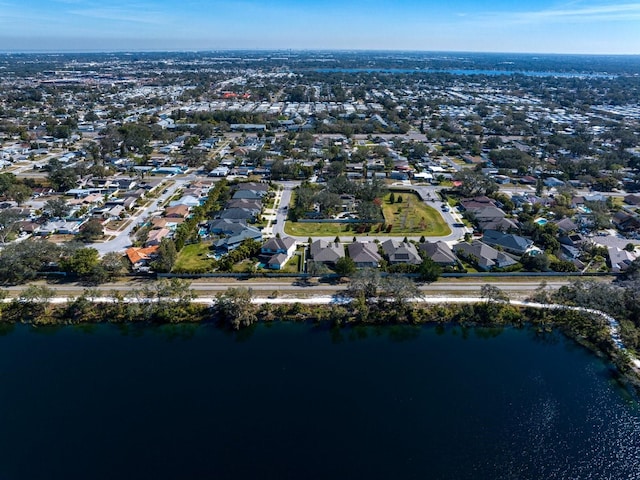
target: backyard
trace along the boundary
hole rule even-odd
[[[201,273],[211,271],[213,266],[213,259],[208,257],[211,252],[211,242],[200,242],[198,243],[186,245],[179,253],[173,268],[173,272],[190,273]]]

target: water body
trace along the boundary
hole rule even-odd
[[[509,329],[503,331],[424,328],[374,328],[331,332],[304,325],[276,324],[233,336],[208,326],[155,328],[100,326],[85,331],[67,327],[55,330],[33,330],[20,326],[0,337],[0,473],[1,480],[151,478],[317,479],[338,478],[389,479],[640,479],[640,414],[636,402],[612,381],[609,368],[602,361],[557,334],[540,339],[531,332]]]
[[[580,78],[586,79],[593,78],[603,78],[612,79],[617,77],[614,75],[599,73],[558,72],[550,71],[521,71],[503,70],[481,69],[413,69],[391,68],[326,68],[314,70],[318,73],[378,73],[401,74],[447,74],[465,76],[477,75],[496,76],[507,76],[518,75],[534,77]]]

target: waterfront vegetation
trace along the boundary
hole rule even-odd
[[[610,359],[623,371],[628,371],[628,359],[612,344],[608,322],[599,315],[571,310],[547,310],[512,305],[498,287],[486,285],[481,292],[484,301],[473,304],[422,304],[408,300],[421,296],[416,284],[400,275],[381,276],[369,271],[360,270],[353,277],[342,300],[330,305],[309,305],[298,302],[277,304],[266,303],[259,305],[253,302],[254,293],[245,287],[231,288],[218,295],[213,306],[194,302],[195,294],[188,281],[173,278],[160,280],[142,288],[127,291],[126,296],[116,290],[106,293],[88,287],[80,296],[63,303],[52,303],[56,291],[44,285],[33,285],[25,289],[20,296],[0,305],[0,322],[5,329],[16,323],[39,325],[110,323],[193,323],[210,322],[232,330],[246,328],[258,322],[289,321],[323,323],[335,328],[344,326],[398,324],[418,325],[435,323],[498,327],[511,326],[522,328],[529,326],[541,336],[555,328]],[[633,316],[629,309],[638,303],[620,306],[614,289],[593,284],[578,283],[554,293],[547,292],[543,284],[532,297],[532,301],[563,302],[569,305],[589,305],[589,302],[600,301],[599,307],[606,312],[616,311],[619,315],[623,337],[632,351],[637,351],[639,334]],[[612,300],[604,302],[596,298],[595,288]]]

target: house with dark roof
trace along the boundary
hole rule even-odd
[[[279,253],[272,256],[267,260],[265,264],[269,269],[278,270],[282,269],[284,267],[291,257],[283,253]]]
[[[237,190],[248,190],[264,192],[265,194],[269,191],[269,186],[267,183],[249,182],[244,182],[237,185]]]
[[[629,205],[636,206],[640,205],[640,195],[633,194],[629,194],[624,197],[624,203],[628,204]]]
[[[422,263],[422,259],[419,254],[417,249],[413,243],[402,241],[398,239],[390,239],[382,242],[381,246],[388,259],[390,265],[399,264],[407,264],[418,265]]]
[[[258,213],[262,210],[262,203],[260,200],[242,199],[235,199],[229,200],[225,206],[226,209],[233,208],[244,208],[254,210]]]
[[[367,267],[374,268],[378,267],[383,258],[378,253],[377,243],[371,242],[363,242],[357,241],[347,246],[349,255],[357,267],[363,268]]]
[[[577,230],[578,226],[570,219],[568,218],[564,218],[560,220],[556,220],[554,223],[558,226],[559,233],[567,234]]]
[[[471,198],[467,198],[460,200],[460,204],[461,210],[476,210],[484,208],[491,206],[496,206],[495,201],[486,196],[478,196]]]
[[[221,235],[236,235],[243,231],[243,230],[247,228],[245,221],[240,221],[228,219],[215,219],[207,222],[207,228],[210,234]]]
[[[418,247],[423,253],[435,263],[441,266],[455,266],[459,264],[459,260],[449,245],[443,241],[436,242],[427,242],[419,244]]]
[[[320,239],[311,243],[310,248],[310,256],[313,261],[333,266],[339,259],[345,257],[345,250],[342,243]]]
[[[503,268],[511,266],[517,263],[514,259],[507,254],[499,251],[488,245],[478,240],[474,240],[470,243],[463,242],[456,245],[453,250],[460,257],[465,259],[471,263],[475,264],[480,270],[487,271],[497,268]]]
[[[640,230],[640,220],[635,216],[628,213],[624,211],[619,211],[614,214],[612,218],[612,223],[620,230],[625,232],[636,231]]]
[[[244,241],[250,239],[258,241],[262,241],[262,232],[254,227],[246,226],[242,231],[236,234],[220,239],[213,244],[216,249],[228,252],[236,248]]]
[[[296,249],[296,244],[295,240],[291,237],[273,237],[265,242],[261,249],[261,253],[264,255],[273,255],[277,253],[283,253],[292,256]]]
[[[499,247],[504,251],[518,255],[522,255],[528,251],[533,245],[533,241],[524,237],[512,234],[508,234],[495,230],[485,230],[483,233],[482,242],[493,247]]]
[[[261,255],[267,257],[265,263],[268,268],[280,270],[294,254],[296,249],[296,241],[291,237],[275,237],[266,241],[261,248]]]
[[[261,199],[266,196],[267,192],[259,190],[250,190],[244,189],[242,190],[238,190],[233,194],[232,198],[235,199],[263,200]]]
[[[232,208],[221,211],[218,215],[218,218],[223,219],[236,220],[240,220],[249,222],[253,222],[257,219],[257,214],[255,210],[243,208]]]
[[[478,228],[483,231],[488,230],[495,230],[505,232],[512,231],[516,231],[520,229],[520,225],[513,219],[504,217],[502,218],[497,218],[478,222]]]

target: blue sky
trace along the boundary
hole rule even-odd
[[[507,52],[640,54],[640,2],[621,0],[529,0],[450,0],[225,0],[0,0],[0,51],[63,51],[260,49],[366,49],[444,51],[488,51]]]

